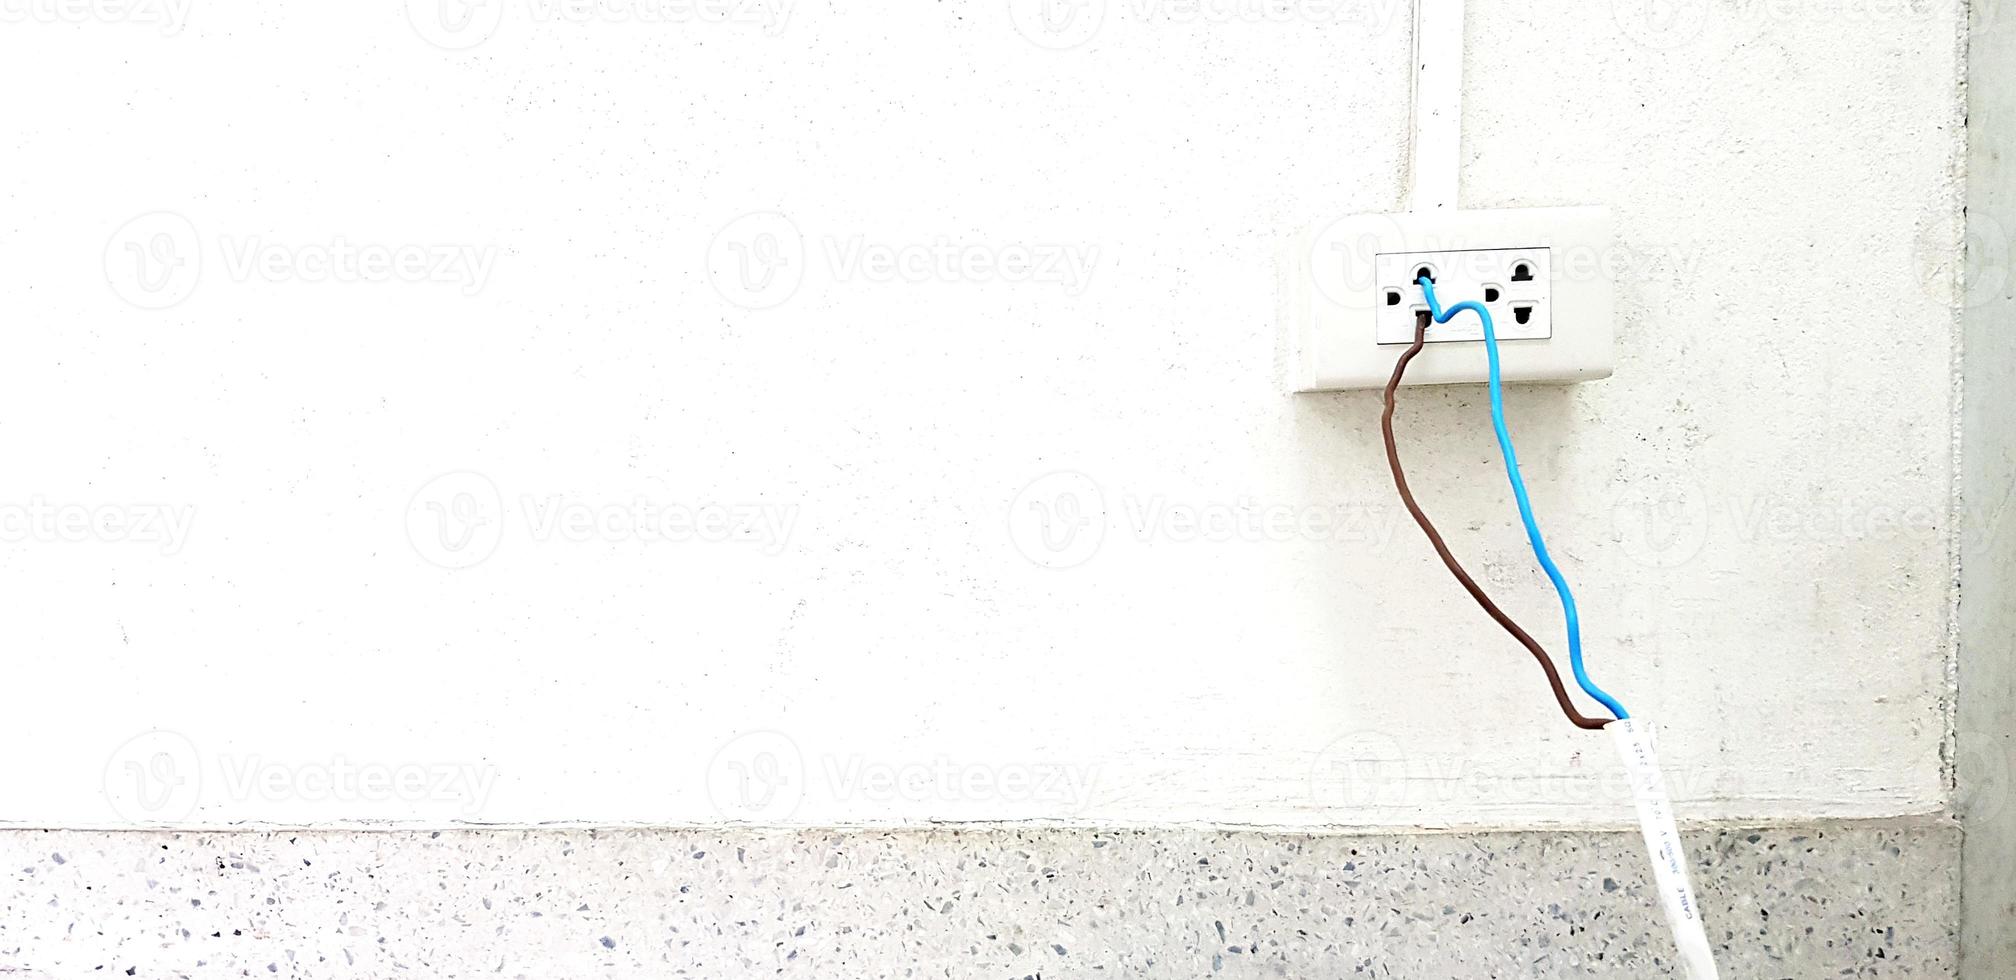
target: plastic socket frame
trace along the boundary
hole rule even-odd
[[[1294,386],[1297,392],[1383,387],[1405,345],[1411,344],[1417,312],[1427,309],[1415,275],[1428,269],[1442,307],[1477,300],[1492,311],[1506,381],[1569,383],[1608,377],[1613,365],[1612,284],[1609,275],[1613,242],[1609,212],[1600,206],[1368,215],[1342,219],[1302,239],[1293,258]],[[1429,346],[1409,365],[1406,384],[1475,383],[1488,379],[1481,321],[1466,312],[1428,329]]]

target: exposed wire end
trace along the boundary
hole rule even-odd
[[[1444,565],[1485,612],[1531,653],[1542,667],[1560,709],[1575,726],[1587,730],[1601,730],[1606,721],[1583,715],[1576,707],[1551,658],[1537,641],[1496,605],[1454,557],[1443,538],[1417,503],[1407,483],[1399,457],[1393,426],[1397,390],[1409,362],[1423,350],[1430,314],[1418,313],[1412,345],[1401,355],[1385,388],[1381,423],[1387,457],[1396,487],[1405,507],[1427,536]]]
[[[1532,549],[1538,562],[1551,581],[1561,601],[1568,636],[1570,665],[1577,682],[1583,691],[1606,706],[1619,720],[1630,717],[1619,701],[1595,685],[1586,672],[1583,659],[1579,618],[1572,593],[1564,577],[1549,555],[1534,517],[1504,416],[1500,359],[1494,324],[1488,309],[1475,301],[1464,301],[1444,310],[1437,301],[1432,280],[1424,276],[1418,280],[1434,322],[1445,323],[1458,313],[1468,310],[1477,314],[1482,323],[1488,360],[1488,376],[1492,421],[1514,497]]]

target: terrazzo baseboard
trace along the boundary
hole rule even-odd
[[[895,832],[707,829],[173,832],[3,831],[0,842],[9,882],[0,899],[0,978],[185,977],[649,978],[1094,977],[1660,978],[1672,976],[1671,941],[1647,892],[1646,859],[1635,833],[1569,832],[1325,835],[1190,830],[940,829]],[[1734,978],[1953,978],[1956,968],[1958,828],[1940,820],[1690,831],[1690,853],[1725,977]]]

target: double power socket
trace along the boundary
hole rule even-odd
[[[1301,238],[1291,259],[1291,304],[1297,392],[1383,387],[1428,305],[1419,281],[1425,274],[1444,310],[1464,302],[1478,302],[1491,313],[1507,382],[1573,382],[1608,377],[1613,363],[1612,284],[1608,274],[1613,243],[1610,214],[1600,206],[1365,215],[1342,219]],[[1411,363],[1404,379],[1407,384],[1474,383],[1488,378],[1482,321],[1466,310],[1426,329],[1427,348]]]
[[[1385,253],[1375,256],[1377,288],[1376,342],[1380,344],[1412,344],[1419,314],[1430,311],[1420,281],[1425,277],[1433,284],[1439,305],[1445,309],[1465,301],[1479,302],[1491,313],[1496,337],[1501,341],[1543,339],[1552,336],[1550,247]],[[1430,323],[1424,337],[1430,343],[1481,341],[1484,337],[1481,318],[1467,312],[1451,317],[1445,324]]]

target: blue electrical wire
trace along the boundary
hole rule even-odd
[[[1629,718],[1628,713],[1619,701],[1596,686],[1584,668],[1578,613],[1570,587],[1548,553],[1534,517],[1504,416],[1499,352],[1492,318],[1485,306],[1473,301],[1461,302],[1445,310],[1441,308],[1434,291],[1433,281],[1424,275],[1418,280],[1435,323],[1444,323],[1463,310],[1475,311],[1482,323],[1488,360],[1490,405],[1496,435],[1520,515],[1532,549],[1539,563],[1554,585],[1562,603],[1568,636],[1570,665],[1575,679],[1582,690],[1605,706],[1619,719]]]

